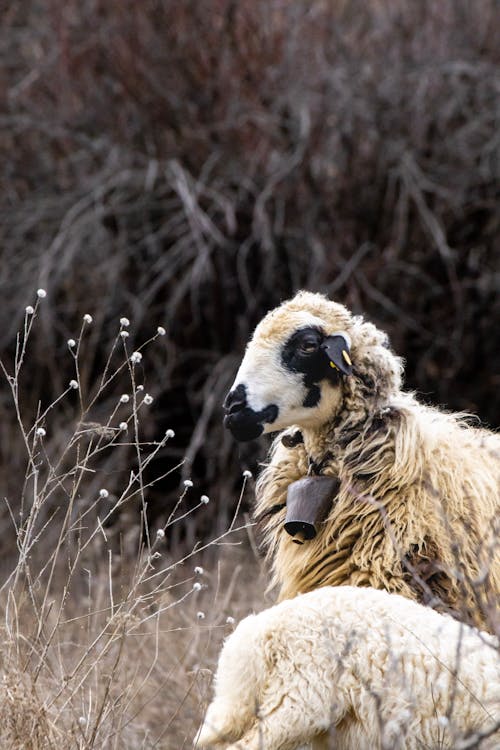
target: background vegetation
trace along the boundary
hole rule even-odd
[[[0,352],[9,375],[16,369],[16,332],[25,330],[25,306],[35,304],[37,287],[48,290],[29,338],[29,354],[16,376],[16,393],[4,378],[0,392],[0,516],[5,581],[20,562],[19,531],[31,516],[23,498],[36,495],[31,478],[60,458],[76,433],[98,440],[113,414],[115,428],[124,413],[114,411],[121,395],[142,384],[155,401],[141,411],[140,433],[93,457],[92,473],[77,487],[81,513],[93,507],[90,534],[101,517],[93,499],[102,486],[119,498],[132,472],[141,471],[147,491],[116,507],[105,533],[115,541],[94,549],[95,572],[109,591],[109,570],[101,571],[110,549],[124,561],[150,554],[150,542],[141,547],[139,530],[166,526],[189,478],[196,487],[184,495],[182,508],[192,513],[167,528],[165,551],[176,572],[185,553],[226,533],[236,509],[249,510],[251,490],[240,497],[242,468],[255,471],[266,447],[253,444],[237,448],[222,429],[220,405],[252,328],[263,314],[301,287],[326,292],[389,331],[394,348],[407,359],[407,385],[432,402],[477,413],[489,426],[499,426],[500,360],[497,329],[500,309],[499,184],[499,48],[494,36],[500,20],[496,0],[387,1],[335,0],[181,0],[78,0],[1,3],[0,214]],[[42,557],[49,560],[62,525],[45,525],[73,492],[66,486],[48,493],[32,530]],[[148,346],[147,360],[133,369],[135,382],[116,377],[103,388],[102,376],[115,340],[114,368],[153,335],[160,324],[168,334]],[[191,733],[178,715],[181,734],[134,728],[135,739],[114,739],[120,747],[152,746],[179,747]],[[85,330],[78,372],[78,391],[72,389],[44,421],[39,419],[75,377],[75,359],[66,341],[79,340],[82,315],[91,314],[94,321]],[[262,601],[255,591],[235,586],[243,612]],[[37,428],[44,429],[45,468],[32,464],[39,450],[32,440]],[[101,746],[89,726],[78,737],[82,747]],[[151,460],[141,465],[142,444],[155,443]],[[131,320],[126,341],[117,338],[123,315]],[[82,457],[76,452],[61,469],[69,473]],[[33,620],[40,639],[47,611]],[[21,577],[28,592],[34,590],[23,567]],[[198,498],[205,493],[212,501],[200,510]],[[18,689],[26,690],[27,660]],[[55,597],[52,578],[42,589]],[[135,576],[126,568],[129,591]],[[65,619],[79,618],[77,606]],[[168,428],[176,437],[162,442]]]

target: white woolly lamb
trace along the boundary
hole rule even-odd
[[[200,731],[197,746],[230,744],[226,750],[293,750],[306,745],[317,750],[334,747],[338,750],[367,750],[388,749],[500,747],[500,661],[495,638],[398,595],[375,589],[344,586],[326,587],[299,596],[244,619],[223,645],[215,681],[215,694]]]

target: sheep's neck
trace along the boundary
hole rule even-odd
[[[351,415],[346,415],[345,418],[339,417],[329,423],[325,424],[318,428],[301,428],[306,452],[309,458],[310,464],[320,466],[327,461],[329,468],[328,474],[339,470],[343,454],[346,447],[362,430],[367,418],[368,414],[361,415],[357,414],[355,421]]]
[[[310,467],[315,467],[314,473],[322,473],[322,468],[327,461],[329,468],[329,475],[332,469],[335,471],[336,458],[338,458],[338,448],[335,441],[335,431],[333,428],[323,429],[321,430],[302,429],[304,445],[309,461]]]

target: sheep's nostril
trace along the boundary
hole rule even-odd
[[[223,407],[227,414],[234,414],[246,407],[247,403],[245,386],[239,385],[226,396]]]
[[[230,408],[226,408],[226,410],[227,414],[231,415],[236,413],[242,410],[245,406],[244,402],[237,402],[232,404]]]

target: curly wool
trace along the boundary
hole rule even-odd
[[[293,750],[311,742],[313,750],[323,750],[333,746],[339,750],[358,750],[436,748],[457,748],[469,733],[488,732],[500,723],[500,661],[496,639],[435,611],[388,592],[348,587],[325,587],[245,618],[223,645],[216,676],[214,699],[207,711],[198,739],[198,746],[232,743],[226,750]],[[480,743],[483,750],[499,748],[500,733],[498,729]]]
[[[307,311],[322,321],[326,333],[342,329],[350,335],[353,374],[341,380],[340,406],[325,424],[300,428],[304,443],[285,448],[282,436],[295,433],[296,427],[278,434],[271,452],[270,461],[259,478],[255,513],[272,566],[273,584],[279,586],[281,599],[325,585],[349,584],[382,588],[430,604],[468,622],[491,629],[500,591],[500,548],[498,542],[500,512],[500,435],[469,425],[463,415],[449,414],[419,403],[414,396],[401,390],[402,361],[389,350],[386,335],[360,317],[353,316],[345,307],[316,294],[302,292],[266,316],[255,331],[254,339],[264,346],[282,339],[290,330],[289,319],[299,311]],[[283,529],[288,485],[308,474],[311,464],[322,464],[322,473],[338,477],[341,487],[328,517],[316,538],[298,547]]]

